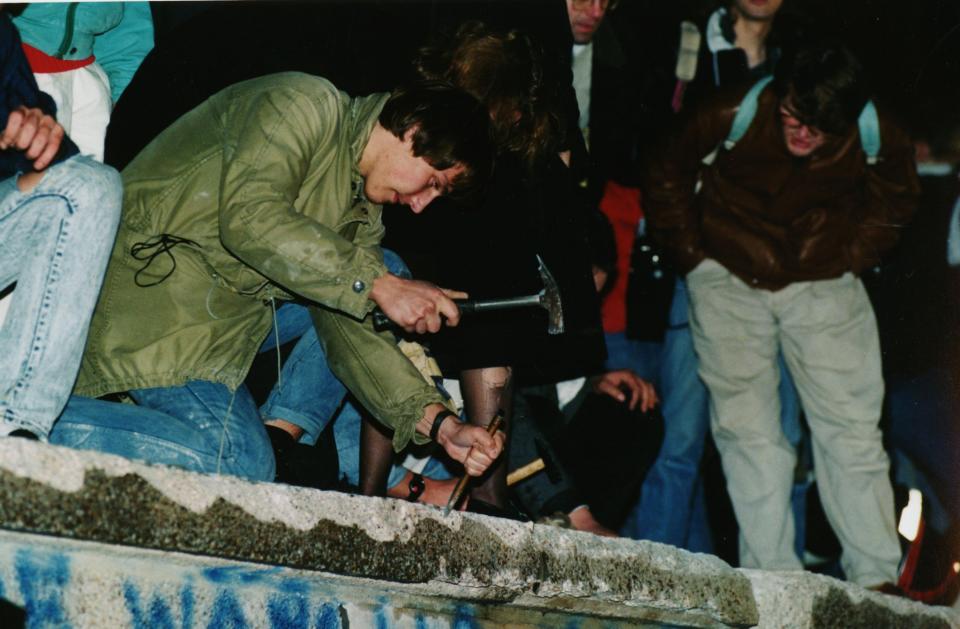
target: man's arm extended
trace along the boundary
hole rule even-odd
[[[412,440],[416,443],[426,443],[436,414],[445,408],[441,395],[433,385],[429,384],[397,347],[391,333],[374,331],[370,321],[358,321],[329,310],[311,307],[312,318],[332,371],[376,419],[394,430],[393,445],[398,452]],[[497,457],[503,446],[503,435],[488,436],[482,427],[467,425],[448,419],[441,423],[438,442],[452,458],[462,462],[471,474],[479,474]]]
[[[220,209],[220,238],[227,250],[274,282],[310,300],[360,319],[378,305],[389,317],[410,332],[438,331],[443,315],[451,326],[459,320],[456,305],[439,289],[427,283],[399,278],[386,272],[378,244],[383,228],[377,220],[373,226],[361,226],[356,242],[346,239],[329,226],[295,209],[294,205],[309,166],[331,151],[347,150],[335,140],[339,114],[339,94],[330,86],[328,91],[320,83],[307,81],[302,90],[294,80],[258,95],[235,117],[243,121],[231,150],[225,150]]]

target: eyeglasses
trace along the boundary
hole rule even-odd
[[[781,105],[779,111],[784,126],[790,129],[795,129],[806,128],[809,135],[813,138],[826,137],[828,134],[815,127],[801,121],[798,116],[784,105]]]
[[[610,10],[611,11],[615,9],[619,3],[619,0],[570,0],[572,6],[578,10],[582,10],[591,7],[595,4],[599,5],[600,9],[604,11]]]

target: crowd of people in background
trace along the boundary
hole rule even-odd
[[[657,37],[641,37],[642,12],[628,0],[547,0],[516,3],[418,3],[153,7],[146,3],[41,3],[0,9],[0,178],[0,288],[13,286],[0,336],[0,433],[210,473],[445,505],[461,473],[474,478],[458,509],[717,553],[722,542],[708,469],[722,468],[722,489],[736,522],[735,563],[752,569],[798,570],[823,560],[807,547],[811,486],[840,547],[832,573],[868,588],[902,594],[895,485],[920,487],[931,500],[927,515],[946,540],[957,537],[955,353],[950,351],[958,310],[951,295],[960,258],[959,121],[914,138],[870,87],[866,65],[845,42],[825,33],[791,0],[716,0],[661,24]],[[534,295],[555,283],[562,326],[540,307],[469,313],[464,301]],[[344,37],[318,38],[305,10],[343,28]]]

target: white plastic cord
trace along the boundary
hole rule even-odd
[[[270,301],[272,310],[275,339],[275,347],[277,362],[277,372],[278,376],[277,381],[277,386],[278,392],[282,393],[283,388],[281,366],[281,359],[280,342],[277,318],[277,310],[275,304],[275,299],[271,296]]]
[[[235,388],[231,396],[223,422],[223,427],[219,447],[216,472],[219,476],[221,472],[221,466],[225,444],[229,420],[237,390]]]

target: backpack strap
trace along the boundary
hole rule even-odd
[[[862,149],[866,155],[867,163],[872,166],[877,163],[881,145],[878,116],[875,105],[872,101],[868,101],[861,112],[858,118],[858,125]]]
[[[710,165],[715,160],[721,146],[728,151],[733,149],[749,128],[757,112],[759,95],[762,91],[772,80],[774,76],[767,76],[755,83],[743,98],[736,112],[727,138],[701,161],[706,165]],[[862,150],[865,152],[867,164],[872,165],[877,163],[881,145],[878,116],[874,102],[868,100],[858,118],[858,126]]]
[[[711,165],[715,160],[721,147],[727,150],[731,150],[746,132],[752,122],[757,110],[759,94],[774,77],[768,76],[756,82],[746,94],[738,107],[729,133],[726,139],[700,161],[705,165]]]
[[[773,76],[767,76],[755,83],[744,97],[739,106],[736,113],[728,136],[723,145],[726,150],[731,150],[743,136],[749,128],[757,112],[759,94],[772,80]]]

